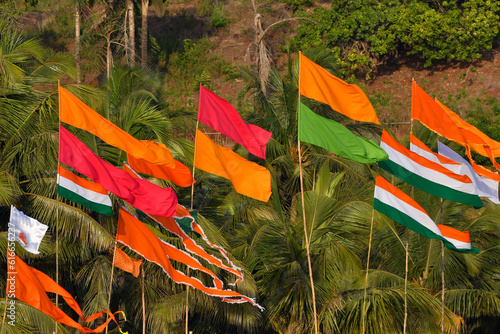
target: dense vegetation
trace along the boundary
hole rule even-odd
[[[298,48],[305,49],[311,46],[325,46],[338,56],[338,66],[348,72],[368,73],[373,67],[403,55],[416,55],[422,58],[426,67],[440,60],[470,61],[481,58],[481,52],[491,49],[495,40],[499,39],[499,18],[500,4],[495,1],[474,0],[466,1],[402,1],[396,0],[382,1],[366,0],[356,1],[342,0],[332,2],[331,8],[316,7],[314,11],[307,15],[312,20],[305,21],[298,30],[298,34],[294,40]]]
[[[197,170],[193,202],[199,221],[211,240],[227,249],[233,262],[244,270],[245,278],[235,289],[256,299],[266,310],[262,312],[248,304],[230,305],[191,289],[189,295],[189,329],[196,333],[314,333],[312,302],[302,216],[297,145],[297,63],[289,60],[281,70],[272,66],[264,83],[255,68],[241,68],[213,55],[210,40],[184,31],[197,20],[186,12],[168,33],[149,37],[145,65],[136,42],[135,58],[131,59],[130,40],[124,29],[124,1],[62,1],[0,2],[0,253],[4,254],[7,246],[7,225],[11,204],[50,227],[37,257],[17,247],[19,257],[50,276],[55,277],[55,236],[59,237],[60,284],[76,298],[86,315],[103,309],[124,310],[128,321],[122,323],[129,333],[142,333],[141,281],[117,269],[109,306],[108,301],[112,255],[117,217],[106,217],[56,196],[56,175],[58,139],[58,82],[98,112],[138,139],[158,140],[168,146],[178,160],[192,168],[193,142],[197,104],[194,97],[200,83],[215,91],[219,77],[225,85],[242,79],[246,83],[237,100],[231,101],[249,122],[274,132],[264,161],[251,156],[241,147],[235,146],[234,151],[268,168],[272,173],[273,195],[267,204],[237,194],[226,180]],[[364,165],[336,157],[317,147],[302,143],[305,203],[320,333],[361,333],[363,296],[367,285],[366,333],[401,333],[404,321],[405,241],[409,242],[408,303],[407,333],[441,333],[441,245],[408,230],[372,209],[374,178],[378,172],[408,193],[408,186],[372,165]],[[499,3],[494,1],[335,1],[306,15],[314,21],[302,20],[295,38],[282,44],[291,52],[302,49],[308,57],[339,76],[350,80],[397,56],[413,55],[429,66],[436,60],[471,61],[498,42]],[[434,220],[470,232],[473,245],[483,250],[479,255],[445,252],[445,329],[447,333],[495,333],[500,325],[500,247],[500,207],[484,199],[484,208],[478,210],[414,190],[413,195]],[[174,284],[155,263],[145,263],[147,333],[184,333],[186,287]],[[442,100],[453,109],[460,103],[471,106],[470,122],[499,141],[500,108],[497,100],[449,96]],[[6,333],[52,333],[54,321],[18,301],[17,327],[7,326]],[[125,154],[83,131],[71,130],[102,158],[120,168]],[[210,29],[223,29],[232,19],[222,3],[199,1],[197,10],[210,21]],[[75,7],[84,18],[81,30],[81,83],[69,45],[74,50]],[[44,26],[19,29],[24,16],[56,12],[57,19]],[[351,124],[349,128],[364,137],[378,139],[382,128],[373,125]],[[414,133],[433,148],[437,137],[424,128],[414,128]],[[307,100],[310,108],[327,117],[343,120],[329,108]],[[174,186],[180,203],[189,207],[191,189]],[[143,219],[171,243],[181,247],[179,240],[151,221]],[[310,1],[285,1],[298,16]],[[137,36],[141,31],[141,1],[134,5]],[[152,9],[163,14],[169,5],[153,0]],[[373,235],[367,282],[366,267],[372,221]],[[5,275],[0,275],[0,291],[5,291]],[[165,187],[171,183],[156,179],[150,180]],[[73,316],[72,311],[59,299],[64,311]],[[6,268],[5,257],[0,257],[0,268]],[[59,333],[74,332],[60,325]],[[377,104],[391,102],[375,96]],[[115,213],[121,202],[114,196]]]

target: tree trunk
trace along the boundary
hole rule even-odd
[[[111,32],[108,32],[106,37],[107,39],[107,45],[106,60],[107,74],[107,78],[109,78],[111,73],[111,69],[113,65],[112,53],[111,46]]]
[[[128,21],[128,42],[129,51],[128,49],[129,55],[129,63],[131,67],[135,67],[135,19],[133,1],[131,0],[126,0],[126,4]]]
[[[147,18],[148,12],[149,0],[142,0],[142,23],[141,44],[141,64],[142,68],[146,68],[147,64],[147,49],[148,33]]]
[[[75,5],[75,49],[74,47],[75,53],[75,59],[77,76],[76,81],[77,79],[77,84],[81,84],[81,64],[80,43],[80,36],[81,24],[80,13],[79,2],[77,1]]]

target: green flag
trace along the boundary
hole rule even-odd
[[[373,163],[379,161],[388,160],[388,155],[384,150],[372,140],[366,140],[355,135],[344,126],[330,119],[325,118],[313,112],[306,106],[300,102],[299,105],[299,113],[298,136],[299,140],[319,146],[337,155],[361,163]]]

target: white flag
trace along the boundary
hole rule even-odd
[[[34,254],[39,254],[38,248],[48,228],[48,226],[41,223],[35,219],[25,215],[24,213],[18,210],[13,206],[11,206],[11,210],[9,226],[9,230],[13,231],[15,236],[15,240],[19,242],[23,247],[27,251]]]
[[[480,197],[485,197],[489,199],[496,204],[500,204],[498,190],[498,182],[481,176],[476,173],[473,169],[469,162],[468,162],[457,153],[455,151],[438,141],[438,153],[456,162],[463,164],[466,168],[463,169],[466,175],[468,175],[474,184],[477,192]]]

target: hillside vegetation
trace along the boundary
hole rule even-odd
[[[0,253],[5,255],[8,243],[8,224],[11,204],[50,227],[36,256],[17,246],[16,253],[31,266],[54,278],[75,298],[86,316],[102,310],[124,311],[128,321],[120,316],[120,325],[130,333],[166,333],[257,333],[315,333],[314,305],[320,333],[402,333],[446,333],[497,334],[500,323],[500,206],[485,198],[482,209],[441,199],[406,184],[374,164],[363,164],[342,158],[312,144],[297,143],[298,51],[343,80],[359,85],[373,105],[382,124],[355,122],[320,103],[304,99],[316,113],[344,124],[356,135],[379,143],[383,127],[406,146],[411,131],[435,151],[437,135],[410,118],[412,79],[428,93],[495,140],[500,141],[500,2],[489,0],[344,0],[332,1],[290,0],[242,0],[238,1],[186,0],[16,0],[0,2]],[[265,310],[261,311],[249,303],[231,304],[175,282],[155,263],[143,261],[144,281],[116,268],[111,278],[119,206],[126,205],[160,238],[184,250],[179,238],[111,193],[114,216],[105,216],[57,195],[59,114],[58,84],[136,139],[162,142],[177,160],[192,170],[197,125],[217,143],[270,171],[273,193],[267,203],[238,194],[227,179],[195,169],[195,187],[181,187],[170,181],[141,175],[158,186],[173,188],[180,204],[197,213],[198,222],[213,244],[223,247],[236,267],[241,268],[245,279],[233,287],[234,276],[200,258],[200,263],[220,277],[225,287],[255,299]],[[480,254],[461,253],[442,248],[442,242],[423,237],[373,209],[375,178],[379,174],[416,200],[436,223],[470,232],[471,244],[481,250]],[[230,102],[247,122],[273,132],[264,159],[254,156],[238,144],[197,121],[200,84]],[[6,333],[53,333],[54,320],[18,300],[17,326],[6,325]],[[128,155],[85,131],[64,125],[97,155],[115,167],[121,168]],[[173,267],[209,286],[214,282],[206,273],[189,269],[182,263],[173,261]],[[222,256],[195,232],[189,235],[213,256]],[[488,158],[473,154],[475,161],[494,171]],[[64,312],[78,319],[61,297],[57,302]],[[74,333],[73,329],[59,324],[58,333]],[[6,275],[0,275],[0,291],[6,291]],[[463,155],[464,148],[440,138]],[[130,257],[137,259],[141,256],[121,245]],[[314,279],[315,305],[311,289],[310,276]],[[0,311],[7,305],[0,292]],[[0,257],[0,268],[6,268],[6,257]],[[108,334],[118,333],[118,328],[110,326]]]

